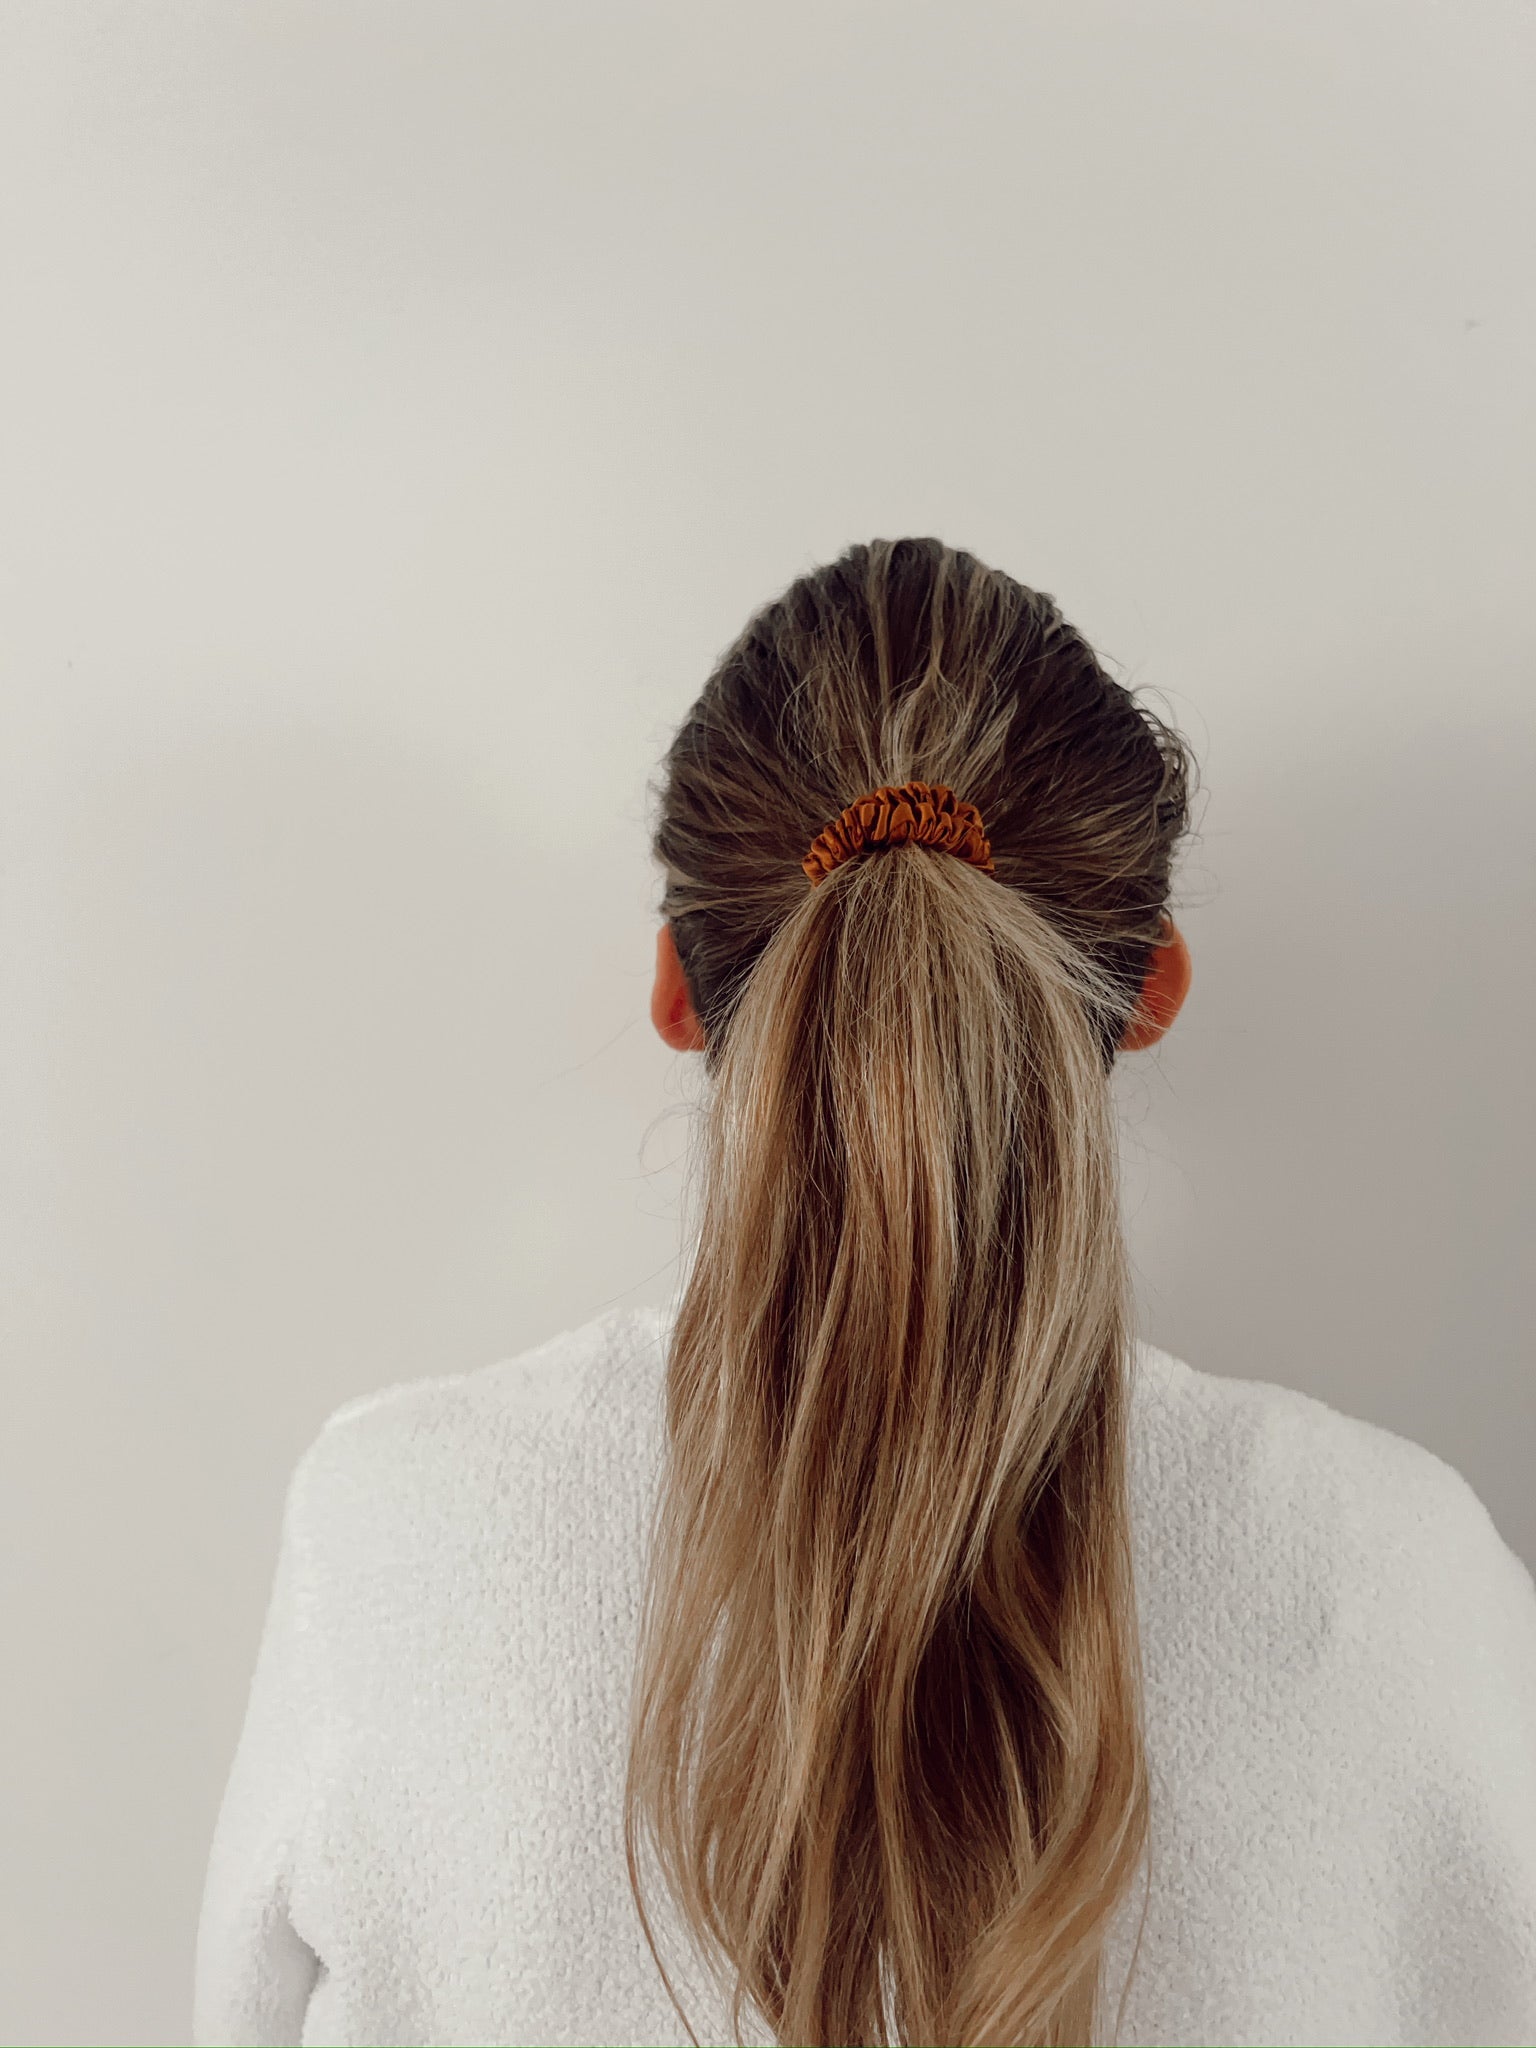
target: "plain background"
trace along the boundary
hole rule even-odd
[[[1467,1475],[1513,1548],[1536,1559],[1531,1308],[1533,912],[1535,16],[1525,3],[842,5],[8,5],[0,13],[0,581],[0,1024],[5,1708],[1,2024],[9,2042],[185,2041],[203,1864],[248,1685],[288,1472],[328,1411],[359,1391],[492,1362],[616,1304],[671,1298],[697,1062],[667,1053],[647,1022],[658,881],[648,862],[646,780],[713,660],[760,601],[857,538],[935,532],[1053,593],[1118,675],[1188,734],[1202,765],[1196,824],[1173,899],[1196,962],[1189,1004],[1165,1046],[1121,1062],[1127,1213],[1146,1334],[1207,1371],[1281,1381],[1427,1444]]]

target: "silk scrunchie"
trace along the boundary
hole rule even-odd
[[[860,853],[910,843],[924,844],[952,853],[991,875],[995,870],[980,814],[976,807],[957,798],[949,786],[910,781],[900,785],[886,785],[855,800],[817,834],[801,864],[814,886],[844,861]]]

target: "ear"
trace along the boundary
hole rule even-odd
[[[1187,944],[1170,916],[1163,917],[1163,934],[1152,953],[1137,1006],[1117,1048],[1123,1052],[1144,1049],[1158,1042],[1169,1029],[1183,1003],[1192,979],[1192,964]]]
[[[654,1027],[667,1045],[676,1051],[704,1050],[704,1033],[695,1012],[677,952],[670,924],[664,922],[657,933],[655,977],[651,1000],[651,1017]]]

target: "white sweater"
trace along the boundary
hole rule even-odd
[[[660,1453],[663,1313],[628,1308],[483,1369],[403,1384],[345,1403],[326,1421],[294,1470],[253,1684],[211,1850],[196,1950],[194,2038],[198,2044],[687,2043],[645,1942],[624,1869],[620,1791],[646,1520]],[[1142,1343],[1131,1380],[1133,1542],[1144,1656],[1152,1807],[1150,1900],[1122,2043],[1536,2043],[1536,1587],[1463,1477],[1427,1448],[1280,1385],[1209,1375]],[[728,2043],[728,2022],[677,1937],[664,1894],[655,1907],[659,1944],[702,2043]],[[1140,1877],[1112,1924],[1104,2027],[1111,2028],[1144,1899]]]

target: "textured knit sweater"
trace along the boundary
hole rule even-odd
[[[621,1812],[628,1702],[649,1509],[661,1457],[664,1313],[626,1308],[482,1369],[397,1385],[341,1405],[294,1467],[250,1694],[212,1843],[197,1939],[193,2037],[198,2044],[683,2044],[688,2041],[646,1943],[627,1882]],[[1425,1447],[1284,1386],[1205,1373],[1141,1342],[1131,1376],[1132,1536],[1144,1664],[1151,1853],[1113,1921],[1105,1968],[1108,2037],[1144,1907],[1147,1912],[1119,2035],[1123,2043],[1536,2043],[1536,1587],[1464,1477]],[[664,1960],[702,2043],[730,2042],[729,2021],[659,1896],[646,1891]]]

